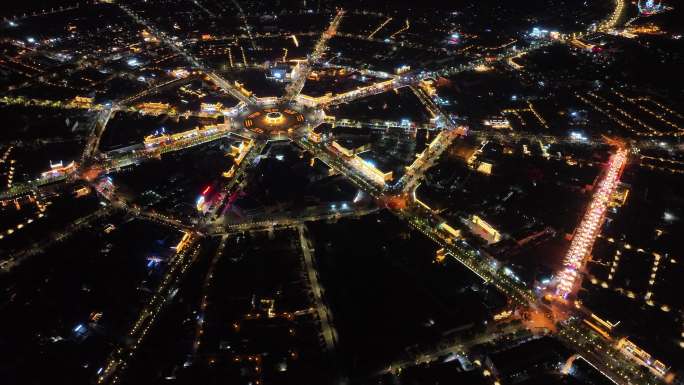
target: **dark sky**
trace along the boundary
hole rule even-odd
[[[3,16],[8,16],[27,11],[38,11],[55,7],[74,5],[79,2],[83,3],[85,1],[71,0],[21,0],[17,1],[13,0],[4,0],[0,2],[0,14]]]

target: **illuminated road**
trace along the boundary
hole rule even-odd
[[[613,194],[618,184],[621,173],[627,161],[627,150],[617,150],[619,151],[610,157],[607,168],[595,191],[586,213],[576,230],[563,263],[564,268],[557,276],[558,283],[555,294],[564,299],[578,290],[581,282],[580,275],[593,246],[595,240],[599,233],[604,220],[605,214]]]
[[[600,24],[598,29],[603,32],[607,32],[611,30],[620,25],[625,16],[625,12],[627,8],[627,2],[624,0],[612,0],[615,5],[613,12]]]
[[[197,318],[197,322],[194,341],[192,347],[192,351],[191,355],[193,360],[197,359],[197,354],[199,350],[203,333],[206,326],[206,322],[205,318],[207,307],[209,303],[208,296],[213,280],[217,264],[221,258],[229,237],[225,234],[221,239],[219,246],[211,261],[204,280],[201,293],[201,301]]]
[[[443,153],[450,145],[457,135],[451,130],[446,130],[439,133],[428,146],[410,166],[406,168],[406,172],[397,183],[394,187],[404,194],[411,192],[417,185],[423,177],[425,172],[430,169]]]
[[[108,122],[115,112],[116,108],[113,106],[99,111],[93,121],[92,126],[89,130],[89,133],[85,148],[81,160],[81,164],[92,159],[94,155],[98,152],[99,144]]]
[[[509,323],[503,326],[491,322],[483,332],[467,337],[455,337],[448,340],[441,341],[436,347],[422,350],[409,359],[399,360],[392,362],[383,370],[375,374],[380,375],[387,373],[399,373],[408,367],[424,364],[428,364],[450,354],[457,354],[467,356],[468,351],[473,347],[500,339],[509,338],[514,338],[517,334],[526,330],[526,327],[521,323]],[[527,335],[522,338],[530,338]]]
[[[127,366],[150,329],[154,324],[158,315],[164,306],[172,296],[172,292],[176,289],[185,273],[199,253],[200,248],[195,235],[187,232],[177,249],[176,253],[172,258],[159,286],[146,305],[142,309],[127,336],[132,342],[128,343],[123,343],[110,355],[102,373],[98,378],[97,383],[117,383],[120,379],[120,374]]]
[[[0,262],[0,271],[7,272],[18,266],[28,258],[42,253],[55,244],[64,241],[81,230],[91,226],[97,220],[113,212],[110,207],[104,207],[84,217],[79,218],[68,224],[60,231],[45,237],[25,250],[11,254],[5,258]]]
[[[323,290],[318,280],[318,274],[312,254],[313,249],[311,243],[306,234],[307,230],[304,224],[300,224],[297,228],[299,235],[304,261],[304,265],[306,270],[309,286],[314,296],[315,307],[320,323],[321,332],[328,352],[333,352],[337,341],[337,333],[334,324],[332,315],[323,298]]]
[[[287,213],[279,213],[265,218],[251,219],[247,222],[228,224],[215,224],[206,231],[211,234],[220,234],[250,231],[256,231],[289,228],[308,222],[327,221],[345,218],[358,218],[375,212],[379,210],[377,207],[362,209],[351,207],[347,209],[331,209],[329,205],[325,205],[311,212],[311,210],[302,210],[301,212]]]
[[[326,50],[329,41],[337,32],[338,27],[344,14],[344,11],[340,9],[335,16],[326,30],[321,35],[315,44],[313,52],[310,54],[305,62],[299,63],[293,72],[293,78],[287,87],[283,100],[286,102],[290,102],[300,94],[308,77],[312,70],[312,66],[318,62]]]

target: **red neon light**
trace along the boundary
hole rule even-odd
[[[201,194],[204,195],[208,193],[210,191],[211,187],[212,186],[207,186],[202,192]]]

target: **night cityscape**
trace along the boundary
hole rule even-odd
[[[672,0],[393,0],[24,0],[3,3],[0,32],[0,385],[139,385],[143,384],[334,385],[684,385],[684,239],[684,38],[684,3]]]

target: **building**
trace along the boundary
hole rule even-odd
[[[639,364],[648,368],[651,372],[660,377],[666,376],[668,369],[665,364],[658,360],[653,359],[651,355],[626,338],[623,338],[618,341],[617,348],[626,356]]]
[[[75,171],[76,165],[74,161],[72,161],[68,164],[64,165],[62,161],[55,163],[50,162],[50,170],[41,173],[41,179],[49,179],[63,177]]]
[[[366,160],[359,156],[360,154],[369,150],[370,148],[370,144],[366,144],[352,149],[348,149],[336,141],[332,141],[332,148],[344,156],[353,167],[367,178],[379,185],[385,185],[385,183],[393,179],[393,171],[385,172],[380,170],[370,161]]]
[[[169,110],[171,109],[170,105],[168,103],[154,102],[147,102],[139,104],[138,108],[144,112],[147,113],[157,113]]]
[[[493,167],[493,163],[486,161],[480,161],[478,165],[476,170],[481,173],[487,175],[491,175]]]
[[[94,99],[89,97],[77,96],[69,103],[73,106],[80,108],[91,108],[93,105]]]
[[[502,237],[500,232],[487,222],[477,215],[472,215],[471,219],[469,220],[469,224],[472,231],[490,244],[496,243],[500,241]]]
[[[355,154],[351,159],[350,162],[354,168],[361,172],[366,177],[370,179],[374,182],[379,185],[385,185],[385,183],[391,181],[393,178],[393,171],[384,172],[380,170],[371,162],[364,159],[359,156],[359,154]]]
[[[511,126],[510,121],[506,118],[502,116],[495,116],[491,118],[483,121],[483,124],[487,126],[491,126],[493,128],[500,129],[507,128],[511,128]]]
[[[281,83],[290,80],[290,77],[288,73],[288,66],[278,65],[280,66],[276,66],[270,67],[268,72],[265,77],[269,80]]]
[[[296,99],[297,103],[301,104],[307,107],[315,107],[321,104],[327,104],[331,100],[333,96],[332,92],[329,92],[319,97],[313,97],[303,94],[299,94]]]
[[[216,113],[222,110],[223,106],[222,103],[218,102],[216,103],[201,103],[201,110],[202,112],[211,113]]]
[[[144,138],[144,145],[145,149],[153,149],[162,145],[169,144],[169,143],[197,138],[205,137],[227,130],[229,126],[226,124],[219,125],[209,125],[201,127],[197,127],[193,129],[173,134],[169,134],[163,133],[159,134],[149,135]]]

